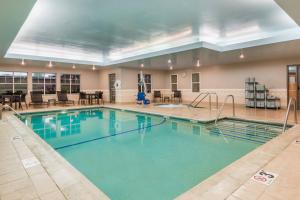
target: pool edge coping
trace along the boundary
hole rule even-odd
[[[55,183],[61,192],[69,200],[68,196],[75,196],[79,194],[77,193],[84,192],[92,198],[85,198],[88,199],[111,200],[108,196],[77,169],[73,166],[54,149],[42,139],[29,127],[24,123],[16,116],[12,113],[9,113],[7,117],[9,124],[15,128],[17,133],[22,139],[25,144],[33,154],[37,157],[41,164],[44,169]],[[58,181],[59,177],[53,175],[57,172],[65,171],[69,176],[69,183]],[[57,165],[63,167],[58,169]],[[78,186],[73,188],[72,190],[73,185]],[[20,135],[20,131],[24,133]],[[38,150],[42,150],[41,152],[37,152]],[[35,141],[33,145],[33,140]],[[66,189],[68,191],[66,194]],[[76,190],[78,191],[71,191]]]
[[[272,160],[277,156],[288,146],[292,143],[295,138],[300,136],[300,134],[295,132],[294,130],[300,130],[300,125],[296,125],[291,128],[285,133],[280,135],[264,144],[235,161],[229,165],[223,168],[203,181],[199,183],[195,186],[191,188],[187,191],[179,195],[176,199],[185,199],[200,198],[206,199],[207,195],[211,196],[215,194],[213,189],[226,180],[230,182],[234,182],[235,186],[233,191],[229,192],[226,197],[229,197],[234,191],[240,187],[254,174],[260,169]],[[26,127],[27,129],[41,145],[45,149],[49,148],[53,149],[48,154],[52,154],[54,150],[54,155],[50,155],[59,157],[59,160],[63,160],[64,164],[67,168],[71,167],[72,169],[89,183],[93,190],[96,188],[98,190],[102,193],[105,194],[86,177],[81,173],[66,160],[60,155],[49,145],[35,134],[33,130],[26,126],[22,121],[12,114],[19,123]],[[236,170],[238,165],[244,164],[244,167],[246,167],[250,158],[251,162],[255,163],[258,161],[255,154],[266,156],[264,163],[258,164],[254,164],[255,168],[251,172],[251,176],[247,175],[240,180],[236,179],[234,175],[230,174]],[[167,116],[171,118],[180,119],[191,121],[196,121],[196,120],[189,118],[170,115],[162,115],[162,113],[131,110],[127,108],[125,109],[107,106],[90,106],[88,107],[79,107],[79,109],[102,108],[107,108],[127,111],[146,114],[158,115],[163,117]],[[22,114],[29,113],[47,112],[52,111],[57,111],[62,110],[58,108],[45,111],[46,110],[38,110],[34,112],[21,112]],[[283,143],[279,150],[275,148],[272,149],[272,145],[275,146],[274,143]],[[239,119],[244,121],[246,119],[241,118],[223,117],[222,119]],[[246,120],[250,122],[259,122],[266,123],[265,121],[259,120]],[[203,121],[199,120],[197,121],[203,123],[208,123],[214,121],[214,120]],[[77,109],[73,107],[72,106],[63,110]],[[29,144],[25,143],[30,149],[32,151]],[[268,152],[264,152],[264,148],[268,150]],[[229,176],[224,175],[225,171]],[[274,122],[275,125],[280,123]],[[270,147],[272,151],[269,153]],[[243,166],[238,167],[243,169]],[[240,184],[236,184],[237,181]],[[106,196],[108,200],[110,198]],[[34,151],[32,152],[36,155]]]

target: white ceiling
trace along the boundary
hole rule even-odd
[[[199,58],[201,66],[223,65],[226,64],[235,64],[248,62],[252,62],[276,60],[288,59],[290,60],[295,59],[295,60],[300,58],[300,40],[293,41],[283,42],[278,43],[247,48],[242,51],[245,57],[243,60],[239,58],[241,51],[239,50],[235,50],[223,52],[219,52],[209,49],[203,48],[196,50],[191,50],[178,53],[172,55],[171,57],[175,58],[172,64],[174,69],[179,69],[196,68],[196,64],[195,53],[199,55],[197,58]],[[155,57],[137,61],[133,61],[125,63],[114,65],[118,67],[136,68],[140,68],[142,62],[144,65],[144,69],[162,69],[169,70],[168,63],[169,55],[163,55]],[[289,64],[296,64],[294,63],[286,63]]]
[[[125,1],[111,0],[38,0],[32,10],[30,14],[11,45],[6,54],[6,58],[24,58],[34,60],[50,60],[59,62],[89,64],[104,66],[121,63],[125,65],[130,61],[152,57],[204,47],[200,52],[204,58],[212,59],[204,62],[215,62],[216,55],[228,55],[224,62],[230,59],[230,55],[237,54],[232,50],[292,40],[300,38],[300,27],[272,0],[220,0],[216,1],[202,0],[131,0]],[[188,65],[186,61],[182,66]],[[224,52],[224,54],[217,53]]]

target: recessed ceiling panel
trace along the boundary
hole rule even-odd
[[[125,0],[38,0],[32,11],[7,52],[6,57],[15,58],[24,58],[38,60],[51,60],[55,61],[88,64],[108,65],[196,48],[204,47],[219,51],[224,51],[277,42],[292,40],[300,38],[300,30],[298,26],[273,0],[221,0],[215,1],[205,0]]]

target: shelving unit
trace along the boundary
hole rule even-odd
[[[255,108],[264,108],[275,109],[279,109],[281,105],[280,100],[280,98],[269,95],[269,90],[263,85],[256,82],[255,78],[247,78],[245,81],[245,103],[246,107]]]

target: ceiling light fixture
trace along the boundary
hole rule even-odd
[[[172,69],[173,71],[173,66],[172,65],[169,67],[171,71]]]
[[[240,59],[244,59],[245,57],[243,53],[243,50],[241,50],[240,57],[239,55]]]
[[[143,63],[140,65],[142,69],[143,67],[144,69],[144,63]]]
[[[72,67],[74,69],[76,69],[76,67],[74,63]]]
[[[26,65],[24,58],[23,60],[22,58],[21,65],[25,66],[23,65]]]
[[[199,58],[198,60],[197,58],[196,67],[200,67],[201,65]]]
[[[49,61],[48,67],[51,68],[53,67],[52,61]]]
[[[94,71],[96,68],[94,64],[92,70]]]

